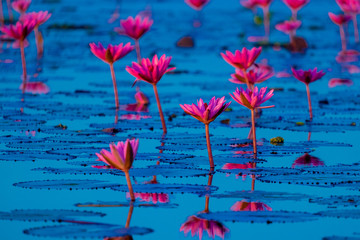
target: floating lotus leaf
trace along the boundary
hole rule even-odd
[[[124,202],[104,201],[90,202],[82,203],[78,203],[74,205],[77,207],[92,207],[99,208],[118,207],[129,207],[131,204],[135,207],[143,207],[148,208],[146,207],[153,208],[175,208],[179,206],[178,204],[172,203],[166,202],[168,203],[154,203],[151,201],[147,202],[143,201],[139,200],[141,201],[136,201],[132,203],[128,202]]]
[[[43,209],[18,209],[10,212],[0,212],[0,220],[9,220],[14,221],[12,220],[23,221],[56,221],[73,220],[84,217],[93,217],[97,216],[102,217],[107,215],[99,212],[71,210]]]
[[[302,171],[298,169],[290,168],[273,168],[255,167],[257,168],[237,169],[220,169],[216,171],[229,174],[246,175],[255,175],[266,176],[271,175],[269,176],[278,175],[279,175],[300,174]]]
[[[316,213],[316,215],[328,217],[343,218],[349,218],[356,219],[360,219],[360,210],[358,209],[334,209],[336,210],[331,210],[323,211]]]
[[[360,164],[356,163],[357,164],[349,165],[344,165],[330,166],[326,166],[310,167],[303,169],[306,171],[316,174],[325,174],[344,175],[360,175]]]
[[[337,236],[330,236],[328,237],[323,237],[322,240],[360,240],[360,237],[353,237]]]
[[[83,224],[70,224],[54,226],[49,226],[33,228],[25,230],[24,231],[25,234],[34,236],[43,237],[71,238],[96,238],[96,239],[108,237],[119,237],[137,235],[144,235],[153,232],[153,230],[148,228],[134,227],[125,228],[125,227],[117,225],[104,224],[96,223],[85,223]]]
[[[198,217],[221,222],[226,221],[238,222],[261,223],[279,223],[298,222],[302,222],[316,220],[317,218],[316,216],[310,213],[302,212],[273,211],[225,211],[223,212],[214,212],[199,214]]]
[[[327,205],[327,206],[332,208],[345,207],[350,207],[348,206],[356,207],[360,205],[360,196],[354,195],[348,196],[344,195],[340,195],[338,196],[322,197],[318,197],[310,198],[309,201],[310,203],[314,203],[322,205]]]
[[[215,186],[200,185],[184,184],[133,184],[134,192],[139,193],[165,193],[169,194],[190,193],[200,194],[201,195],[209,193],[216,191],[219,188]],[[129,188],[125,185],[118,185],[120,186],[115,186],[110,189],[114,189],[112,190],[127,192]]]
[[[116,186],[116,184],[98,180],[90,180],[76,179],[72,180],[68,179],[63,179],[65,180],[44,180],[32,181],[15,183],[14,186],[31,189],[37,189],[60,190],[69,190],[90,189],[102,189],[109,188],[115,186]]]
[[[64,160],[66,161],[69,160],[77,158],[75,156],[67,155],[50,154],[46,154],[46,152],[27,150],[20,150],[18,151],[8,150],[4,153],[0,155],[0,161],[28,161],[49,160]]]

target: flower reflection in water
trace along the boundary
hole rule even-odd
[[[232,211],[272,211],[272,208],[267,205],[267,204],[257,201],[253,202],[249,202],[245,200],[243,200],[235,203],[231,208]]]
[[[27,82],[25,86],[25,91],[26,93],[39,94],[45,94],[49,93],[50,89],[49,88],[45,83],[41,82]],[[19,89],[23,89],[24,88],[24,84],[22,83],[19,88]]]
[[[307,153],[296,159],[292,165],[292,168],[304,166],[323,166],[325,165],[323,161],[322,161],[318,158],[310,155]]]
[[[203,233],[205,231],[207,232],[208,236],[214,239],[216,236],[220,237],[224,239],[225,235],[231,231],[221,223],[221,222],[213,220],[209,220],[197,217],[198,216],[192,215],[186,220],[186,222],[181,225],[180,231],[184,231],[185,236],[186,234],[190,232],[193,237],[194,237],[196,233],[198,235],[200,240],[202,239]],[[200,213],[209,213],[209,196],[206,196],[205,209]],[[211,173],[209,176],[208,182],[208,186],[211,186],[212,182],[213,176]]]

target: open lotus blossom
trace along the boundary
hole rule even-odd
[[[211,0],[185,0],[185,3],[189,5],[192,8],[198,11],[202,10],[202,8]]]
[[[306,85],[306,89],[307,93],[309,107],[310,119],[314,118],[313,117],[311,100],[310,93],[309,84],[318,80],[322,78],[325,74],[321,69],[321,71],[317,71],[317,67],[312,70],[310,69],[306,71],[302,70],[295,70],[293,67],[292,70],[294,77],[298,80],[302,82]]]
[[[358,42],[359,42],[359,36],[357,20],[357,16],[360,12],[360,1],[358,0],[336,0],[337,3],[343,12],[352,17],[354,27],[354,31],[355,41]]]
[[[40,31],[39,30],[39,26],[45,23],[51,16],[51,14],[46,11],[42,11],[38,12],[33,12],[27,13],[21,16],[19,20],[23,22],[26,21],[34,20],[36,23],[34,30],[35,36],[35,40],[37,49],[38,57],[41,57],[43,53],[43,37]]]
[[[190,231],[192,236],[198,235],[200,240],[202,239],[203,233],[205,231],[207,232],[209,237],[211,238],[215,238],[217,236],[224,239],[225,235],[229,232],[229,229],[227,228],[221,223],[217,221],[204,219],[194,216],[190,216],[185,223],[181,225],[180,231],[184,231],[185,235],[186,234]]]
[[[240,3],[243,7],[250,9],[255,10],[256,6],[258,5],[257,0],[241,0]]]
[[[256,131],[255,126],[255,109],[271,108],[275,106],[273,105],[263,107],[259,106],[268,100],[273,96],[273,90],[271,90],[267,93],[266,94],[267,88],[268,87],[261,88],[259,92],[258,87],[255,87],[253,90],[249,88],[245,90],[241,87],[239,91],[238,87],[234,93],[233,91],[233,96],[231,93],[230,95],[234,100],[243,106],[246,107],[251,110],[252,127],[252,131],[253,143],[254,154],[257,154]]]
[[[16,11],[22,15],[25,14],[25,13],[29,7],[31,3],[31,0],[17,0],[13,2],[12,3],[12,8]]]
[[[291,36],[292,35],[294,35],[294,33],[301,25],[301,21],[297,20],[298,21],[285,21],[276,25],[275,28],[280,31],[285,33]]]
[[[127,55],[130,52],[135,48],[129,43],[128,43],[124,45],[122,43],[118,45],[113,45],[109,44],[106,50],[100,42],[97,46],[94,42],[89,44],[91,52],[97,57],[106,63],[109,64],[113,83],[115,97],[115,101],[116,109],[120,108],[119,107],[119,102],[118,95],[117,86],[114,68],[113,63]]]
[[[34,94],[47,94],[50,90],[48,86],[45,83],[41,82],[29,82],[26,84],[25,91],[26,92],[28,92]],[[22,89],[24,88],[23,84],[21,84],[20,89]]]
[[[153,19],[152,21],[149,17],[143,17],[139,15],[138,14],[135,18],[131,17],[131,16],[124,20],[120,20],[120,24],[121,26],[122,27],[113,29],[118,33],[122,35],[125,35],[131,38],[135,41],[135,48],[136,50],[138,63],[142,62],[141,61],[141,55],[140,50],[139,39],[149,30],[153,23]]]
[[[341,41],[342,45],[342,51],[345,52],[347,48],[346,45],[346,37],[344,29],[344,24],[351,20],[351,16],[341,14],[337,15],[333,14],[334,13],[329,12],[329,16],[332,21],[339,26],[340,32]]]
[[[15,46],[19,46],[21,52],[21,56],[23,72],[23,82],[22,87],[23,85],[22,93],[25,93],[26,86],[27,80],[26,59],[25,58],[25,47],[28,43],[26,40],[26,38],[33,30],[36,24],[36,22],[32,20],[28,20],[24,22],[17,22],[15,25],[11,25],[5,26],[0,27],[0,31],[4,33],[4,37],[8,38],[15,39]]]
[[[214,163],[211,148],[209,132],[209,123],[210,123],[216,119],[231,103],[232,102],[226,103],[225,98],[226,97],[218,98],[213,97],[208,104],[203,102],[202,98],[198,100],[196,105],[194,104],[191,105],[187,104],[181,105],[180,103],[180,107],[188,114],[205,124],[206,138],[207,142],[207,146],[210,164],[210,166],[213,170],[214,166]]]
[[[140,80],[144,81],[153,85],[154,92],[156,99],[158,107],[164,133],[168,132],[167,131],[165,122],[158,93],[156,84],[160,81],[164,74],[169,72],[175,69],[175,67],[169,67],[170,62],[172,57],[167,57],[164,53],[160,58],[155,54],[152,60],[148,59],[144,59],[139,63],[133,62],[131,67],[126,67],[126,71],[130,74],[136,78],[135,83]]]
[[[131,140],[128,139],[124,142],[118,142],[116,145],[113,143],[109,145],[111,152],[104,149],[101,150],[100,154],[96,152],[96,155],[99,159],[101,161],[112,167],[120,170],[124,172],[126,177],[127,182],[132,202],[135,198],[134,193],[132,187],[129,172],[137,153],[139,142],[140,141],[135,139]]]
[[[273,209],[266,204],[261,202],[255,201],[257,202],[249,202],[245,200],[243,200],[235,203],[231,208],[232,211],[273,211],[271,210]]]
[[[231,75],[231,77],[228,81],[239,84],[246,84],[248,80],[251,89],[253,89],[254,85],[260,83],[261,83],[274,76],[274,72],[269,68],[261,67],[257,67],[252,69],[247,72],[242,71],[238,69],[236,69],[236,73]]]
[[[296,20],[297,18],[297,12],[307,4],[311,0],[283,0],[283,1],[290,9],[292,13],[292,20]]]
[[[312,156],[307,153],[306,153],[300,157],[296,159],[292,165],[292,168],[294,168],[298,166],[316,166],[324,166],[324,162],[319,159],[319,158]]]

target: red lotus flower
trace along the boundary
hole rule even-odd
[[[186,5],[187,4],[194,9],[198,11],[199,11],[211,0],[185,0]]]
[[[124,45],[122,43],[118,45],[113,45],[109,44],[107,48],[105,49],[101,43],[98,43],[98,47],[95,43],[90,43],[90,49],[93,54],[100,59],[106,63],[111,64],[124,57],[125,56],[135,48],[129,43],[128,43]]]
[[[240,4],[246,8],[251,9],[253,9],[258,5],[257,0],[241,0],[240,3]]]
[[[29,7],[30,3],[31,5],[31,0],[17,0],[12,3],[12,8],[16,11],[21,14],[21,15],[25,13]]]
[[[23,22],[18,21],[15,25],[11,25],[5,26],[0,27],[0,31],[4,33],[5,36],[4,37],[10,38],[21,41],[24,41],[28,35],[32,32],[36,24],[36,21],[32,20],[28,20]]]
[[[267,204],[260,202],[247,202],[246,200],[242,200],[235,203],[231,208],[232,211],[272,211],[272,208],[267,205]]]
[[[325,74],[321,69],[321,71],[317,71],[317,67],[312,70],[310,69],[306,71],[302,70],[296,70],[293,68],[292,67],[292,71],[295,78],[302,82],[306,84],[309,84],[318,80],[322,78]]]
[[[231,103],[232,102],[226,103],[225,98],[226,97],[218,98],[213,97],[208,104],[203,102],[201,98],[197,101],[197,105],[193,104],[191,105],[187,104],[181,105],[180,103],[180,107],[188,114],[205,124],[208,124],[215,120]]]
[[[261,7],[266,8],[264,7],[269,7],[269,6],[272,2],[272,0],[255,0],[258,6],[259,5]]]
[[[225,235],[229,232],[229,229],[227,228],[221,223],[217,221],[204,219],[199,218],[195,216],[190,216],[185,223],[181,225],[180,231],[184,231],[185,235],[186,234],[190,231],[192,236],[198,235],[200,240],[202,239],[203,233],[205,231],[207,232],[209,237],[214,239],[216,235],[224,239]]]
[[[298,166],[324,166],[324,162],[319,159],[320,158],[314,157],[312,156],[307,153],[302,156],[296,159],[294,163],[292,164],[292,168],[294,168]]]
[[[262,51],[262,47],[256,48],[255,47],[250,50],[249,50],[244,47],[241,51],[236,49],[235,54],[234,54],[229,51],[226,51],[226,53],[221,53],[221,55],[227,63],[228,63],[236,68],[244,70],[246,70],[253,65],[253,64]]]
[[[153,20],[151,20],[147,17],[143,18],[138,15],[134,18],[130,16],[125,20],[120,20],[120,22],[121,28],[115,28],[115,31],[119,33],[120,34],[125,35],[135,40],[138,40],[145,33],[149,30],[153,23]]]
[[[211,148],[209,130],[209,124],[213,121],[229,106],[231,102],[227,103],[225,103],[225,97],[220,98],[216,98],[214,97],[210,100],[209,104],[203,102],[201,98],[197,101],[197,105],[193,104],[191,105],[187,104],[181,105],[180,103],[180,107],[188,114],[205,124],[205,128],[207,144],[208,153],[209,157],[209,161],[211,169],[215,168],[214,167],[214,163]]]
[[[330,18],[335,24],[339,25],[339,26],[344,24],[351,20],[351,16],[342,14],[336,15],[330,12],[328,14]]]
[[[28,82],[25,87],[25,92],[28,92],[34,94],[46,94],[50,91],[49,87],[45,84],[41,82]],[[20,87],[20,89],[22,89],[24,88],[23,84],[21,84]]]
[[[260,67],[252,69],[250,71],[246,72],[236,69],[236,73],[231,75],[231,77],[228,81],[239,84],[245,84],[248,82],[252,88],[255,84],[263,82],[268,79],[272,77],[275,73],[269,68],[263,67]]]
[[[34,12],[26,13],[26,14],[21,16],[20,19],[20,21],[25,22],[25,21],[34,20],[36,22],[35,27],[39,26],[43,24],[50,18],[52,14],[47,11],[40,11],[38,12]]]
[[[343,12],[353,14],[358,14],[360,11],[360,2],[357,0],[336,0],[337,3]]]
[[[267,108],[272,107],[274,106],[269,106],[263,107],[259,106],[268,100],[273,96],[273,90],[271,90],[267,93],[266,94],[267,88],[267,87],[262,88],[261,87],[260,92],[256,86],[254,90],[248,89],[244,90],[242,87],[239,91],[238,87],[234,93],[233,91],[233,96],[231,93],[230,95],[234,100],[245,107],[250,108],[248,109],[253,110],[256,108]]]
[[[300,26],[301,25],[301,21],[297,20],[298,21],[285,21],[276,25],[275,27],[276,29],[289,35],[294,33]]]
[[[307,4],[310,0],[283,0],[284,3],[293,11],[297,11],[299,10]]]

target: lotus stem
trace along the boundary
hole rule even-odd
[[[137,60],[140,65],[141,62],[141,56],[140,47],[139,40],[135,40],[135,48],[137,56]]]
[[[311,99],[310,93],[309,84],[306,84],[306,88],[308,101],[309,108],[310,120],[314,119],[313,118],[312,108]]]
[[[0,26],[4,24],[4,16],[3,11],[2,0],[0,2]]]
[[[340,34],[342,47],[342,51],[345,52],[347,48],[346,37],[343,25],[340,25]]]
[[[43,48],[42,44],[43,40],[41,32],[39,30],[37,25],[34,29],[35,36],[35,40],[37,51],[38,58],[42,58],[41,57],[43,54]]]
[[[311,136],[312,132],[308,132],[308,141],[312,140],[311,139]]]
[[[23,73],[23,80],[22,93],[24,94],[25,92],[27,80],[26,62],[25,56],[24,45],[24,41],[22,40],[20,40],[21,59],[22,63]]]
[[[297,10],[291,10],[292,12],[292,20],[295,21],[297,20]]]
[[[135,200],[134,192],[132,186],[130,176],[128,171],[123,172],[125,173],[125,175],[129,191],[131,200],[133,203]]]
[[[265,36],[268,42],[269,39],[270,33],[270,19],[269,8],[268,6],[263,8],[264,22]]]
[[[205,208],[203,212],[205,213],[209,213],[209,201],[210,197],[208,196],[206,196],[205,201]],[[208,184],[206,185],[210,186],[212,185],[213,175],[211,172],[209,175]]]
[[[12,11],[11,0],[6,0],[8,11],[9,21],[12,22],[13,22],[13,15]]]
[[[210,168],[212,170],[214,170],[214,162],[212,154],[210,139],[209,130],[209,124],[205,124],[206,139],[207,145],[208,154],[209,158]]]
[[[248,79],[246,70],[244,69],[242,69],[242,70],[244,77],[247,87],[248,88],[252,90],[254,88],[252,87],[251,86]]]
[[[357,23],[357,18],[356,14],[353,14],[352,17],[353,22],[354,30],[355,41],[358,42],[359,42],[359,35]]]
[[[126,222],[125,228],[129,228],[131,219],[132,217],[132,215],[134,207],[133,203],[130,203],[129,211],[128,214]]]
[[[253,143],[253,150],[255,157],[257,153],[256,135],[255,122],[255,113],[254,109],[251,109],[251,115],[252,123],[252,127]]]
[[[164,117],[163,112],[162,110],[160,101],[157,89],[156,84],[153,84],[154,92],[156,99],[159,112],[162,124],[164,134],[167,133],[167,130]]]
[[[110,69],[113,83],[114,90],[115,100],[116,109],[119,109],[119,104],[118,93],[115,74],[114,68],[112,63],[110,64],[108,65],[110,65]]]

